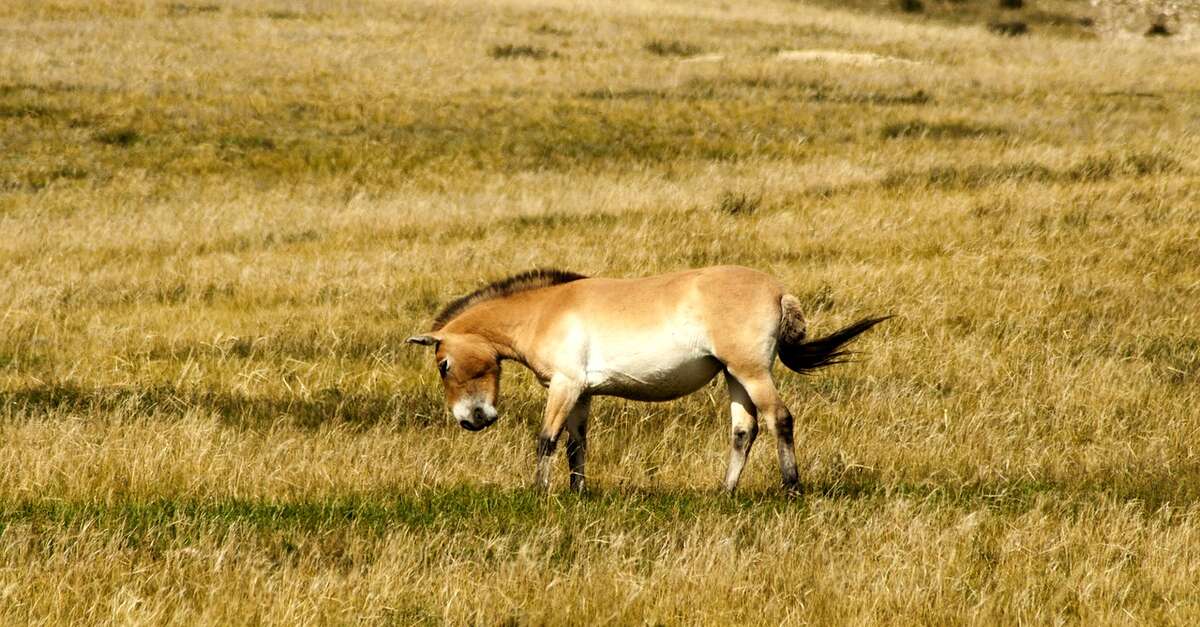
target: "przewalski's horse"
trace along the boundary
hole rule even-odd
[[[551,457],[564,427],[569,436],[566,446],[572,490],[583,489],[588,413],[592,396],[604,395],[647,401],[668,401],[692,393],[723,371],[731,398],[732,444],[724,488],[734,491],[758,431],[757,418],[762,417],[776,438],[783,485],[790,490],[798,487],[791,414],[779,396],[771,374],[776,355],[793,371],[804,373],[842,361],[844,345],[886,318],[866,318],[820,339],[806,339],[806,325],[797,300],[769,275],[743,267],[719,266],[635,279],[590,278],[556,270],[533,270],[493,283],[450,303],[437,315],[431,333],[409,338],[408,342],[435,347],[435,358],[451,410],[461,427],[476,432],[496,421],[501,362],[512,359],[530,368],[549,393],[537,447],[536,487],[548,488]]]

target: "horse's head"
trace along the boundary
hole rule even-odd
[[[447,404],[461,427],[471,431],[479,431],[491,425],[497,418],[496,402],[499,394],[500,360],[493,346],[480,336],[471,334],[437,333],[411,337],[406,342],[434,347],[435,360],[446,394]]]

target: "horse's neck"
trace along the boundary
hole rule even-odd
[[[485,338],[494,346],[502,358],[515,360],[528,364],[526,360],[533,347],[531,321],[537,317],[527,304],[511,303],[505,299],[482,303],[468,310],[446,327],[453,332],[474,334]]]

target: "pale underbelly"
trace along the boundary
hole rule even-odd
[[[627,368],[618,367],[597,369],[588,373],[587,394],[611,396],[642,401],[669,401],[695,392],[706,384],[723,369],[723,363],[710,356],[703,356],[673,364],[659,369]]]

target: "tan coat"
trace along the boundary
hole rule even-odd
[[[837,362],[844,344],[883,319],[867,319],[820,340],[805,341],[805,323],[797,302],[775,278],[747,267],[718,266],[634,279],[587,278],[554,271],[534,271],[488,286],[452,304],[439,316],[433,333],[409,339],[415,343],[433,345],[451,409],[462,427],[478,431],[495,421],[501,360],[515,360],[530,368],[550,392],[539,442],[538,486],[548,486],[548,460],[564,427],[567,431],[572,487],[582,489],[587,413],[592,396],[607,395],[646,401],[666,401],[690,394],[724,371],[731,396],[733,442],[726,489],[734,490],[757,431],[757,416],[762,415],[778,439],[782,478],[788,488],[797,486],[790,413],[777,395],[770,371],[777,353],[791,369],[803,372]]]

